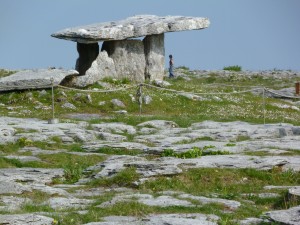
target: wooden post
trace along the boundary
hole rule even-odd
[[[300,91],[300,83],[298,82],[296,82],[295,85],[295,95],[299,95]]]
[[[56,120],[54,114],[55,113],[54,108],[54,79],[52,76],[51,81],[52,97],[52,118],[48,120],[48,124],[57,124],[59,122],[57,118]]]

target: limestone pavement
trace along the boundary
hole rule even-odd
[[[154,179],[160,176],[169,176],[179,174],[185,169],[194,168],[253,168],[259,170],[268,170],[276,167],[285,170],[300,171],[300,156],[290,156],[280,155],[280,153],[292,153],[300,150],[300,127],[289,124],[271,124],[261,125],[242,122],[220,122],[206,121],[193,124],[186,128],[181,128],[174,121],[156,120],[148,121],[134,126],[122,123],[102,123],[90,125],[86,121],[52,124],[48,124],[47,121],[36,119],[5,117],[0,117],[0,144],[14,143],[22,138],[33,141],[48,141],[55,137],[60,137],[65,144],[81,141],[84,152],[71,152],[61,149],[51,151],[32,147],[24,147],[16,154],[8,154],[0,151],[0,156],[9,159],[16,159],[22,161],[40,161],[39,154],[55,154],[63,152],[68,154],[89,155],[104,155],[96,152],[100,147],[108,147],[121,150],[139,149],[142,153],[136,156],[126,155],[115,155],[107,156],[105,161],[89,167],[85,171],[86,176],[74,184],[66,185],[51,185],[53,178],[63,178],[64,174],[63,169],[30,168],[8,168],[0,169],[0,210],[6,212],[0,215],[0,222],[7,224],[51,224],[54,220],[48,215],[39,212],[32,214],[23,214],[13,215],[25,204],[30,204],[31,200],[25,197],[19,196],[24,193],[38,191],[50,195],[49,199],[41,204],[50,207],[58,212],[65,209],[86,213],[84,210],[96,202],[88,196],[99,196],[112,191],[112,189],[99,188],[89,189],[84,188],[86,183],[95,179],[112,177],[125,168],[134,167],[140,176],[140,180],[136,181],[135,185],[139,185],[149,179]],[[162,192],[155,195],[136,192],[133,188],[117,188],[113,191],[117,193],[111,200],[97,205],[98,209],[111,206],[120,202],[136,201],[144,205],[164,207],[175,206],[195,207],[195,203],[203,205],[213,203],[221,204],[231,211],[239,209],[243,203],[217,197],[197,196],[182,192]],[[163,214],[146,216],[142,219],[134,217],[105,217],[103,222],[96,221],[87,224],[167,224],[217,224],[218,217],[214,215],[190,214]],[[230,155],[217,155],[188,159],[169,157],[147,158],[148,154],[160,154],[166,149],[172,149],[179,154],[195,147],[202,148],[209,145],[210,151],[229,151]],[[271,221],[276,221],[285,224],[300,224],[299,206],[291,209],[265,213]],[[287,189],[292,196],[299,196],[299,187],[277,187]],[[262,222],[263,218],[250,218],[239,223],[244,224],[250,224]],[[266,156],[250,156],[245,153],[263,151],[271,153]],[[239,142],[237,141],[240,136],[248,137],[245,141]],[[74,187],[78,189],[74,192],[68,191]],[[129,142],[128,135],[134,136]]]

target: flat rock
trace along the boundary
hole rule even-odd
[[[71,113],[69,114],[64,115],[64,117],[73,119],[84,120],[86,121],[96,119],[100,119],[105,117],[100,116],[102,115],[96,114],[80,113]],[[107,118],[106,116],[105,118]]]
[[[299,225],[300,223],[300,206],[296,206],[298,207],[293,207],[286,210],[281,210],[271,211],[264,214],[272,221],[282,224],[291,225]]]
[[[94,124],[92,125],[93,129],[102,132],[107,132],[121,134],[134,134],[136,133],[136,129],[133,126],[124,124],[125,123],[102,123],[100,124]]]
[[[9,212],[20,209],[23,204],[27,204],[32,203],[32,200],[28,198],[23,198],[11,196],[0,196],[0,210],[5,211],[11,211]]]
[[[4,158],[11,159],[15,159],[20,161],[21,162],[29,162],[36,161],[40,161],[42,160],[37,157],[33,156],[22,156],[10,155],[8,156],[4,156]]]
[[[152,160],[148,160],[144,157],[130,156],[113,156],[101,163],[86,169],[87,172],[95,171],[103,169],[94,176],[94,178],[107,177],[113,176],[128,167],[134,167],[139,174],[146,178],[163,175],[174,175],[182,173],[182,169],[199,168],[235,168],[239,169],[244,168],[251,168],[261,170],[269,170],[275,167],[280,167],[284,170],[292,169],[299,172],[300,166],[300,157],[292,156],[294,157],[268,156],[263,157],[257,156],[233,155],[215,155],[211,156],[203,156],[199,158],[184,159],[171,157],[164,157]]]
[[[195,206],[195,205],[188,201],[179,199],[169,196],[163,196],[153,197],[152,195],[148,194],[128,194],[126,195],[123,194],[115,196],[112,200],[102,203],[99,207],[103,208],[114,205],[115,204],[119,202],[124,202],[133,201],[137,200],[140,203],[150,206],[167,207],[172,206],[191,207]]]
[[[1,178],[0,179],[0,194],[22,194],[22,193],[27,191],[31,191],[31,188],[28,187],[13,181],[5,181],[7,180],[3,177]]]
[[[130,38],[134,38],[139,37],[156,34],[160,34],[168,32],[203,29],[208,27],[210,23],[207,18],[195,17],[171,16],[160,17],[153,15],[137,15],[123,20],[111,22],[107,22],[88,25],[65,29],[52,34],[51,36],[54,37],[67,40],[70,40],[81,43],[94,43],[102,41],[111,40],[122,40]]]
[[[0,213],[0,218],[1,224],[6,225],[23,225],[27,224],[34,225],[53,225],[54,219],[49,217],[44,216],[35,214],[20,214],[2,215]]]
[[[94,143],[89,143],[82,146],[82,150],[83,149],[86,151],[91,152],[96,151],[101,148],[108,147],[118,149],[136,150],[144,150],[148,149],[148,146],[145,145],[140,143],[130,142],[120,142],[118,143],[114,142],[110,143],[92,142]]]
[[[51,80],[53,77],[53,84],[55,86],[59,85],[65,77],[72,75],[77,75],[78,73],[77,71],[73,70],[51,69],[37,69],[35,70],[26,70],[20,71],[16,73],[6,77],[0,78],[0,91],[19,90],[30,89],[34,89],[49,88],[52,86],[52,82]]]
[[[160,120],[152,120],[150,121],[144,122],[137,125],[139,127],[143,127],[154,128],[161,129],[174,128],[179,126],[174,122],[172,121]]]
[[[177,197],[184,199],[191,199],[197,201],[198,201],[203,204],[216,203],[224,205],[229,208],[233,210],[234,210],[240,207],[241,205],[241,203],[237,201],[224,199],[218,198],[211,198],[200,196],[195,196],[188,194],[182,194]]]
[[[95,202],[92,200],[84,199],[72,198],[54,197],[56,198],[51,198],[45,203],[48,204],[54,209],[58,210],[71,209],[69,208],[76,209],[83,209],[90,205],[91,204]]]
[[[3,180],[7,182],[11,181],[18,182],[23,182],[27,184],[32,184],[36,183],[41,184],[51,183],[53,178],[56,178],[63,177],[64,173],[64,169],[54,169],[34,168],[7,168],[3,169],[0,169],[0,180]]]
[[[267,224],[271,221],[265,220],[267,219],[253,218],[247,218],[243,220],[238,221],[240,222],[238,223],[241,225],[257,225],[265,223]]]
[[[290,195],[300,197],[300,187],[293,187],[289,189],[289,193]]]
[[[93,222],[85,224],[86,225],[165,225],[169,224],[176,225],[193,225],[197,224],[206,225],[217,225],[217,220],[220,218],[214,215],[195,214],[152,214],[142,218],[133,217],[117,216],[104,217],[104,222]]]

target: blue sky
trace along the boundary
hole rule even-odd
[[[184,65],[192,69],[204,69],[208,70],[221,69],[225,66],[234,65],[239,65],[246,70],[287,69],[300,71],[300,0],[143,0],[111,0],[107,1],[97,0],[0,0],[0,68],[14,69],[45,68],[52,66],[73,69],[78,55],[75,42],[62,40],[50,37],[51,34],[64,28],[93,23],[118,20],[140,14],[152,14],[160,16],[175,15],[205,17],[209,18],[211,23],[210,27],[204,30],[169,33],[165,35],[165,41],[166,55],[173,54],[176,66]]]

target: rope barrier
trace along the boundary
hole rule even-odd
[[[171,89],[161,87],[153,86],[155,85],[146,84],[142,84],[143,86],[153,88],[160,89],[166,91],[168,91],[179,94],[186,94],[203,95],[226,95],[237,94],[251,92],[256,90],[260,90],[264,88],[260,87],[262,88],[257,88],[249,90],[232,92],[219,92],[203,93],[191,92],[179,91]]]
[[[141,116],[142,110],[143,96],[144,92],[148,89],[143,90],[142,87],[151,88],[157,89],[162,91],[166,91],[177,94],[181,94],[204,95],[229,95],[246,93],[255,91],[259,90],[262,91],[263,103],[263,121],[265,125],[266,121],[266,91],[277,96],[294,99],[300,99],[300,97],[292,96],[281,94],[264,87],[256,86],[237,86],[233,85],[219,84],[221,86],[224,86],[240,88],[253,88],[249,90],[240,91],[226,92],[219,92],[201,93],[185,91],[180,91],[163,87],[159,87],[154,85],[143,83],[115,89],[105,90],[83,90],[81,89],[68,87],[60,85],[54,85],[54,81],[55,80],[51,79],[51,83],[39,87],[42,88],[51,88],[52,92],[52,119],[49,120],[49,123],[57,123],[57,122],[54,116],[54,87],[80,92],[93,93],[105,93],[118,92],[128,90],[134,88],[138,88],[136,93],[136,97],[139,104],[139,111]],[[25,87],[28,89],[36,88],[36,85],[29,85]],[[211,86],[215,85],[217,86],[218,84],[208,84],[205,86]],[[18,88],[18,86],[6,86],[12,88]]]
[[[229,87],[244,88],[264,88],[261,86],[240,86],[227,84],[219,83],[214,83],[212,84],[202,84],[205,86],[215,86],[219,87],[222,86]]]
[[[57,87],[64,89],[76,91],[80,92],[95,93],[106,93],[113,92],[124,91],[138,86],[139,85],[134,85],[127,87],[117,89],[103,90],[84,90],[75,88],[65,87],[67,86],[58,85]]]

